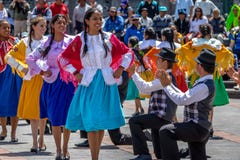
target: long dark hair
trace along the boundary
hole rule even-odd
[[[30,25],[29,40],[29,44],[28,44],[32,52],[32,50],[33,50],[31,46],[32,41],[32,37],[34,34],[33,26],[36,26],[39,22],[44,21],[46,22],[46,19],[40,16],[38,16],[30,20]]]
[[[169,42],[171,49],[174,50],[176,49],[176,47],[174,43],[174,34],[173,30],[169,27],[165,27],[167,28],[163,28],[161,32],[161,36],[162,35],[166,37],[166,41]]]
[[[196,7],[194,11],[194,15],[192,19],[193,22],[197,17],[196,14],[197,9],[198,10],[200,10],[201,14],[200,15],[200,19],[202,19],[203,15],[203,13],[202,8],[198,7]]]
[[[82,54],[83,58],[87,53],[88,49],[87,44],[87,31],[89,27],[86,22],[85,20],[90,20],[91,17],[93,13],[97,11],[97,12],[101,13],[101,11],[99,9],[95,8],[90,8],[90,9],[86,11],[84,18],[84,42],[85,42],[83,50],[83,56]],[[104,39],[105,39],[104,34],[101,28],[99,31],[99,32],[101,35],[101,37],[103,42],[103,46],[105,50],[105,56],[106,58],[109,50],[109,49]]]
[[[148,36],[147,40],[154,39],[156,40],[156,34],[155,30],[151,27],[149,27],[144,30],[144,34]]]
[[[212,31],[212,27],[208,24],[204,24],[199,26],[199,30],[201,34],[202,39],[203,38],[207,35],[209,35],[211,38]]]
[[[52,45],[55,34],[55,32],[53,28],[52,29],[52,24],[53,24],[61,18],[64,18],[67,24],[67,17],[66,19],[65,15],[61,14],[56,14],[58,15],[55,15],[52,19],[50,26],[51,26],[51,36],[48,37],[51,38],[50,42],[48,46],[46,48],[42,53],[42,57],[46,57],[46,56],[51,48],[51,44]]]

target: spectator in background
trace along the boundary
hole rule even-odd
[[[6,9],[3,4],[3,0],[0,0],[0,20],[4,20],[2,19],[7,20],[8,16],[8,13]]]
[[[18,36],[17,35],[27,31],[27,25],[28,11],[30,10],[30,6],[29,3],[28,3],[24,0],[13,0],[11,4],[9,5],[9,9],[13,10],[14,27],[14,36]]]
[[[84,16],[87,10],[91,8],[91,6],[86,3],[86,0],[78,0],[78,5],[74,8],[72,20],[73,24],[73,29],[74,27],[76,35],[78,33],[79,33],[84,30]]]
[[[202,10],[203,11],[203,15],[207,17],[208,18],[212,17],[212,13],[215,8],[217,8],[216,6],[212,1],[208,0],[197,0],[195,3],[195,8],[198,7],[200,7]]]
[[[168,14],[172,16],[173,14],[174,16],[176,6],[175,3],[176,5],[175,0],[159,0],[159,6],[166,6],[168,9]]]
[[[62,14],[66,16],[68,22],[70,22],[69,13],[68,7],[65,5],[63,0],[55,0],[55,2],[53,2],[50,6],[50,8],[52,12],[52,16],[54,16],[58,14]]]
[[[143,26],[147,27],[145,28],[152,27],[153,23],[153,20],[149,17],[148,16],[148,12],[147,8],[142,8],[140,20],[139,20],[142,26]]]
[[[225,36],[226,38],[225,33],[226,35],[225,28],[225,20],[220,14],[220,10],[218,10],[217,8],[213,10],[213,16],[211,19],[210,17],[209,24],[211,24],[213,31],[213,38],[215,38],[219,40],[223,43],[223,40]]]
[[[203,13],[202,8],[198,7],[196,9],[195,7],[194,14],[194,15],[190,22],[190,28],[189,32],[193,35],[190,37],[196,37],[199,33],[199,27],[201,24],[205,24],[209,22],[208,21],[207,17],[203,15]],[[191,39],[193,38],[188,38]]]
[[[104,22],[103,29],[104,31],[114,33],[120,40],[124,29],[124,19],[120,16],[117,15],[117,11],[116,7],[110,7],[109,14],[109,15],[105,20],[105,24]]]
[[[95,1],[97,0],[89,0],[89,4],[92,8],[96,8],[99,9],[103,14],[103,6],[97,2]]]
[[[174,16],[175,20],[179,18],[179,10],[185,10],[186,16],[187,17],[192,17],[193,7],[194,9],[194,4],[192,0],[176,0],[176,1],[175,18]]]
[[[134,10],[131,8],[129,8],[128,11],[128,18],[125,20],[124,25],[124,30],[126,31],[127,28],[132,25],[132,15],[134,14]]]
[[[132,17],[132,24],[128,29],[127,27],[126,33],[124,37],[124,43],[127,44],[128,44],[128,40],[131,36],[135,36],[138,37],[138,38],[141,42],[143,39],[143,35],[145,28],[146,27],[141,26],[140,21],[139,23],[139,19],[140,17],[136,14],[135,13]]]
[[[153,27],[155,30],[157,34],[158,39],[161,39],[161,31],[162,29],[170,26],[172,22],[172,19],[170,15],[166,14],[167,10],[168,10],[166,6],[160,6],[159,9],[159,15],[155,16],[153,20]]]
[[[52,18],[52,12],[47,3],[46,0],[37,0],[37,4],[36,5],[33,9],[31,15],[32,15],[31,18],[36,18],[34,17],[40,16],[44,17],[48,22],[50,22]]]
[[[130,5],[129,7],[128,0],[121,0],[120,6],[117,10],[117,13],[118,15],[123,17],[125,21],[128,17],[128,11],[133,9],[132,8]]]
[[[37,4],[36,5],[33,9],[31,13],[31,18],[34,18],[38,16],[41,16],[45,18],[47,22],[47,29],[46,34],[49,34],[49,24],[52,18],[52,12],[48,5],[49,4],[45,1],[47,0],[37,0]]]
[[[154,16],[158,15],[159,11],[158,13],[158,2],[154,0],[142,0],[139,4],[137,8],[136,13],[139,15],[141,15],[142,8],[147,8],[148,10],[148,16],[153,19]]]
[[[231,29],[238,26],[238,18],[240,15],[240,7],[236,4],[235,3],[232,7],[230,12],[227,18],[226,23],[226,29],[227,31],[231,31]]]
[[[177,31],[183,35],[184,36],[188,34],[189,33],[190,23],[188,19],[187,18],[187,14],[185,9],[179,9],[178,12],[178,19],[175,20],[174,24],[176,25],[177,29]]]

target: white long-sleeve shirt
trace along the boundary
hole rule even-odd
[[[189,105],[195,102],[198,102],[208,97],[209,95],[209,91],[207,85],[203,83],[202,83],[195,86],[193,84],[193,87],[187,91],[185,93],[180,90],[173,85],[169,85],[165,87],[164,88],[165,93],[169,96],[170,99],[178,105]],[[203,77],[202,77],[195,82],[194,84],[196,84],[200,82],[204,81],[208,79],[213,79],[213,76],[211,75],[207,75]]]

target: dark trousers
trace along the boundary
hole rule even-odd
[[[145,129],[151,129],[152,140],[154,149],[154,152],[157,158],[160,159],[161,157],[161,151],[159,134],[159,130],[162,126],[171,123],[159,117],[155,114],[143,114],[145,115],[141,115],[130,118],[129,123],[131,134],[132,138],[134,155],[147,154],[149,154],[149,151],[147,146],[146,137],[143,131]]]
[[[118,88],[120,99],[121,104],[123,104],[123,103],[126,98],[128,86],[128,82],[129,78],[128,76],[128,72],[124,71],[123,70],[122,76],[123,80],[122,84],[118,86]],[[117,145],[120,144],[120,139],[121,141],[122,134],[120,130],[120,128],[115,128],[117,129],[108,130],[109,135],[113,144]],[[83,138],[87,138],[87,132],[85,131],[80,131],[80,137]]]
[[[189,149],[191,160],[207,160],[206,155],[206,145],[209,135],[209,131],[206,129],[195,123],[191,121],[189,122],[171,124],[164,126],[161,128],[159,133],[160,137],[161,144],[162,158],[164,160],[180,160],[178,147],[177,142],[177,140],[181,140],[187,142],[188,142]]]

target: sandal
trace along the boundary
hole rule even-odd
[[[14,143],[18,142],[18,138],[11,138],[11,141],[10,142]]]
[[[31,148],[30,151],[31,152],[37,153],[38,151],[38,149],[36,148]]]
[[[47,148],[45,144],[44,143],[43,147],[39,147],[39,151],[41,152],[46,151]]]

